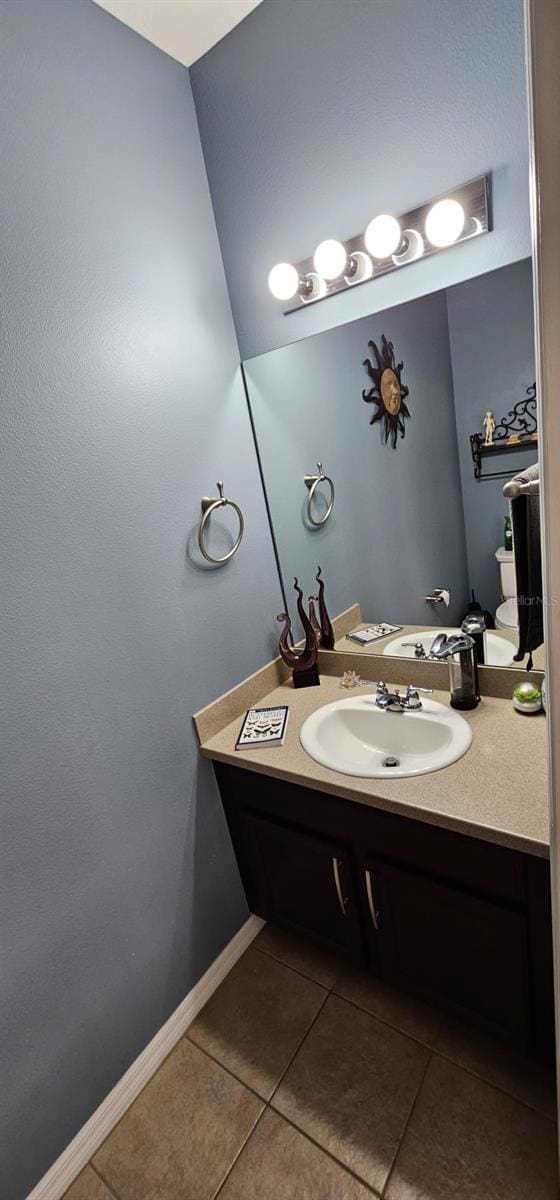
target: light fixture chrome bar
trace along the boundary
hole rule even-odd
[[[355,282],[347,273],[331,281],[323,280],[316,296],[300,291],[283,310],[284,316],[322,301],[332,296],[374,280],[413,262],[422,260],[442,251],[491,231],[490,176],[481,176],[399,216],[398,220],[403,232],[403,242],[396,252],[386,258],[373,260],[373,272],[362,277],[359,271]],[[458,202],[464,210],[465,220],[462,232],[446,245],[433,245],[426,233],[426,219],[431,209],[441,200],[450,200]],[[300,280],[317,279],[313,256],[294,264]],[[359,253],[363,260],[365,248],[364,232],[344,242],[348,257]]]

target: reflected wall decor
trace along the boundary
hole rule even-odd
[[[405,401],[409,393],[409,388],[402,383],[401,376],[404,365],[403,361],[396,363],[393,343],[382,334],[380,351],[374,341],[370,340],[368,344],[376,365],[368,357],[363,363],[372,382],[372,386],[368,391],[362,390],[362,399],[367,403],[372,403],[377,406],[370,420],[371,425],[381,422],[382,441],[385,445],[389,441],[394,450],[397,445],[397,437],[405,437],[405,420],[410,418],[410,413]]]

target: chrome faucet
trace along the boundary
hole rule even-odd
[[[393,692],[389,692],[386,683],[381,682],[377,684],[376,705],[380,708],[395,713],[412,712],[422,710],[422,703],[418,692],[429,694],[433,690],[429,688],[420,688],[408,684],[406,696],[401,696],[398,688]]]
[[[451,703],[452,707],[463,710],[474,709],[480,701],[479,684],[474,638],[467,634],[463,634],[448,636],[441,632],[434,640],[430,649],[429,658],[438,660],[449,659]]]

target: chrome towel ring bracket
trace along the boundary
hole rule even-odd
[[[198,543],[201,554],[210,563],[216,565],[222,565],[233,557],[241,544],[244,532],[244,517],[241,509],[236,502],[224,497],[224,483],[218,480],[217,485],[219,497],[203,497],[201,501],[202,518],[198,530]],[[225,506],[231,506],[236,513],[239,521],[239,531],[237,539],[231,549],[224,555],[220,557],[213,557],[206,548],[204,538],[212,513]]]
[[[306,509],[307,517],[309,521],[313,526],[318,527],[324,525],[329,518],[333,508],[335,496],[335,490],[333,480],[324,474],[322,463],[318,462],[317,466],[319,474],[315,475],[304,475],[304,483],[308,490],[308,495]],[[325,514],[319,519],[315,519],[312,509],[314,496],[319,485],[324,482],[328,483],[330,490],[330,498]]]

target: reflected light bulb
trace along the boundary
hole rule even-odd
[[[277,299],[283,301],[287,301],[296,295],[299,287],[299,276],[295,267],[289,263],[283,262],[275,265],[271,270],[268,277],[268,286],[273,296]]]
[[[333,239],[327,239],[320,243],[315,251],[313,261],[316,272],[327,280],[333,280],[342,275],[346,267],[348,258],[346,249],[342,243]]]
[[[387,258],[396,251],[401,241],[401,230],[399,222],[392,216],[385,213],[374,218],[367,226],[364,237],[366,248],[373,257],[381,260]]]
[[[461,204],[456,200],[447,198],[437,202],[429,211],[426,218],[425,228],[426,234],[431,244],[435,247],[446,247],[455,242],[462,232],[465,221],[465,213]]]

